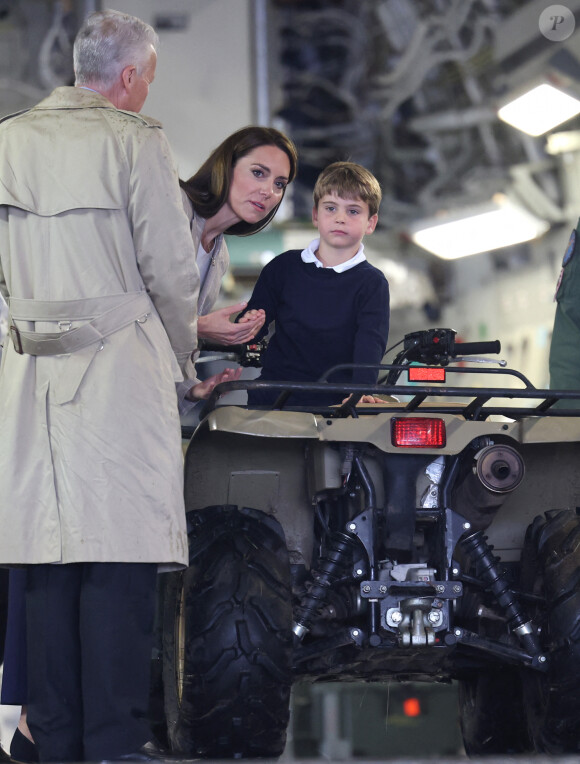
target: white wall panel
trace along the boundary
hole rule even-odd
[[[180,175],[187,178],[200,166],[212,149],[233,131],[254,121],[254,80],[252,46],[252,17],[250,0],[117,0],[108,7],[137,16],[154,25],[156,16],[175,14],[188,17],[188,24],[185,30],[159,30],[160,46],[157,74],[143,112],[162,121],[178,162]]]

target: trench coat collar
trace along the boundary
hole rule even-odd
[[[132,112],[118,109],[104,96],[96,91],[74,86],[61,86],[52,91],[52,93],[29,110],[32,111],[65,109],[69,110],[74,109],[88,109],[93,108],[106,109],[127,114],[137,118],[144,122],[150,126],[157,126],[161,127],[161,123],[153,118]]]

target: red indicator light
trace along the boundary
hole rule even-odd
[[[445,382],[446,378],[446,371],[444,368],[436,367],[429,367],[413,366],[408,369],[408,381],[411,382],[421,381],[440,382]]]
[[[417,717],[421,715],[421,707],[419,699],[415,697],[408,697],[403,702],[403,711],[405,716],[410,717]]]
[[[397,447],[414,448],[440,448],[446,446],[446,433],[444,420],[437,418],[393,418],[391,424],[392,445]]]

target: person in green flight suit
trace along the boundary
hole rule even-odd
[[[562,262],[562,266],[556,289],[555,299],[557,303],[549,356],[550,388],[562,390],[571,389],[580,391],[580,324],[580,219],[576,229],[572,231]],[[580,408],[580,400],[560,400],[554,406],[560,408]]]

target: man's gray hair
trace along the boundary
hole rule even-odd
[[[156,51],[160,41],[154,29],[140,19],[114,10],[105,10],[90,15],[77,34],[74,45],[73,54],[75,77],[75,85],[99,84],[106,87],[112,86],[126,66],[133,65],[137,67],[137,74],[141,74],[149,61],[152,46]]]

